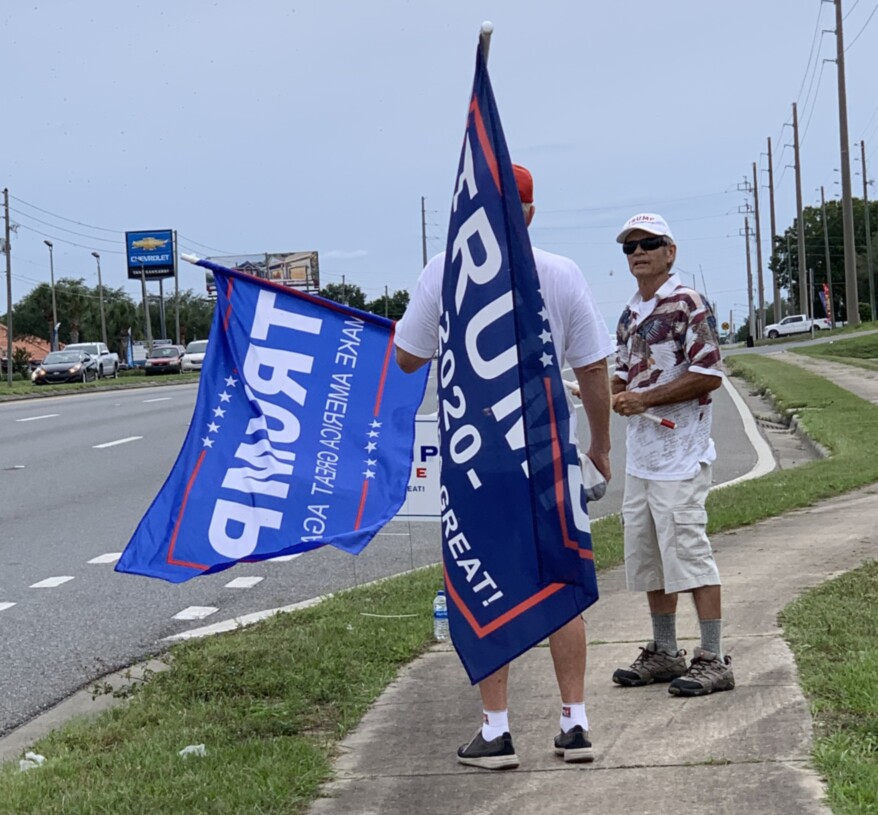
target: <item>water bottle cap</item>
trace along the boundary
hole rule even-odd
[[[444,590],[438,590],[437,592],[437,596],[441,595],[442,596],[446,595]]]

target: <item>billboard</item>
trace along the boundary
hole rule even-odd
[[[175,276],[176,256],[173,231],[167,228],[166,230],[136,231],[126,231],[126,258],[129,279],[140,280],[142,276],[147,281]]]
[[[318,253],[313,250],[303,252],[286,252],[214,257],[206,258],[211,262],[285,286],[310,292],[316,292],[320,289]],[[206,272],[206,286],[208,295],[212,298],[216,296],[212,273]]]

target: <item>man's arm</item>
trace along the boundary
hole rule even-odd
[[[610,392],[607,360],[602,360],[586,366],[573,369],[579,388],[579,394],[583,404],[590,430],[590,446],[587,454],[604,477],[609,481],[611,477],[611,472],[609,454],[611,445],[610,436]]]
[[[644,390],[616,392],[614,387],[613,409],[616,413],[625,416],[643,413],[651,407],[687,401],[705,396],[722,385],[722,376],[697,373],[689,371],[676,379],[664,385]]]
[[[430,361],[430,359],[416,356],[396,346],[396,354],[397,364],[403,372],[409,374],[413,373]]]

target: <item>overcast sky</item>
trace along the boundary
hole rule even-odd
[[[473,0],[340,2],[329,0],[154,0],[148,3],[112,0],[8,0],[0,7],[2,92],[0,186],[9,186],[17,234],[13,239],[13,302],[49,278],[47,238],[55,243],[55,277],[81,277],[96,286],[94,251],[100,252],[104,285],[124,286],[139,298],[139,284],[125,280],[123,231],[177,228],[181,250],[203,255],[318,250],[323,283],[357,283],[370,298],[413,285],[421,267],[421,195],[426,197],[429,255],[443,250],[481,20],[494,21],[490,73],[511,154],[534,173],[537,213],[530,234],[534,244],[578,261],[611,328],[634,286],[614,236],[627,217],[643,209],[664,214],[678,239],[678,273],[698,284],[717,305],[719,320],[743,321],[747,302],[741,183],[758,161],[760,184],[767,185],[766,137],[773,138],[778,231],[796,217],[792,144],[791,103],[798,100],[805,204],[818,203],[821,183],[830,198],[840,193],[836,63],[835,44],[833,5],[816,0],[565,2],[477,2]],[[878,0],[844,0],[847,86],[851,143],[864,139],[871,177],[878,168],[878,100],[874,87]],[[203,274],[181,263],[180,287],[203,291]],[[763,264],[767,263],[768,189],[762,186]],[[852,175],[855,194],[862,195],[862,175]]]

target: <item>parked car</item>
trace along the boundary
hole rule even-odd
[[[772,339],[793,334],[810,332],[812,327],[812,322],[814,330],[827,330],[831,328],[830,322],[825,318],[816,318],[812,320],[804,314],[798,314],[785,317],[778,323],[766,325],[764,331],[764,335]]]
[[[189,342],[182,358],[182,371],[200,371],[202,367],[204,358],[208,343],[208,340],[197,340]]]
[[[182,374],[182,358],[186,350],[180,346],[174,345],[163,345],[158,347],[154,347],[151,353],[148,355],[144,365],[146,375],[170,373]]]
[[[93,357],[96,361],[99,378],[110,377],[117,378],[119,369],[119,360],[118,355],[114,352],[110,352],[107,346],[101,342],[83,342],[85,343],[66,344],[63,350],[68,351],[78,351],[83,352]]]
[[[79,382],[93,381],[98,378],[99,363],[97,359],[84,352],[76,350],[71,351],[64,350],[50,352],[43,360],[41,365],[32,373],[32,383],[36,385],[54,383]]]

